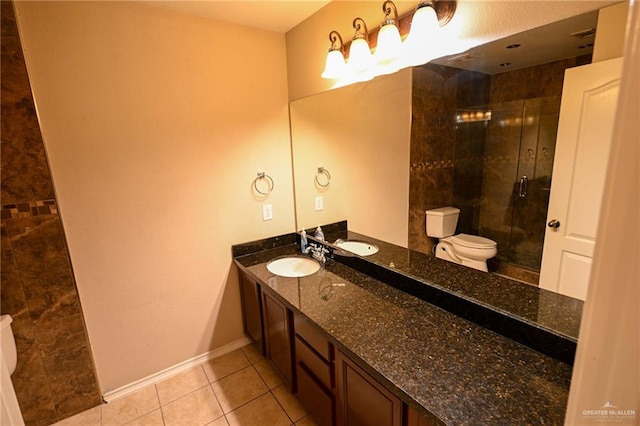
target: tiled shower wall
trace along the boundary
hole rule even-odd
[[[483,235],[497,240],[506,260],[489,265],[506,275],[536,283],[536,275],[508,265],[511,243],[511,227],[514,223],[512,211],[509,206],[517,176],[521,174],[535,175],[525,168],[518,169],[520,159],[526,167],[528,153],[526,149],[520,153],[520,138],[537,137],[546,131],[545,140],[555,141],[559,103],[565,69],[590,62],[590,56],[568,59],[492,76],[433,64],[413,68],[413,75],[409,218],[409,248],[427,253],[432,251],[435,240],[425,236],[425,210],[445,206],[454,206],[461,209],[457,232]],[[515,206],[521,210],[517,226],[529,233],[527,243],[515,247],[516,259],[540,258],[547,206],[542,202]],[[490,122],[456,123],[456,111],[479,107],[491,109],[494,116]],[[501,115],[521,117],[532,109],[537,121],[530,126],[514,126],[500,127],[497,122]],[[533,157],[549,159],[546,163],[537,165],[539,172],[546,168],[548,179],[553,157],[553,146],[546,147],[541,145]],[[548,197],[548,182],[540,180],[540,191],[535,191],[538,196],[527,199]],[[538,182],[531,182],[530,188],[533,192]],[[489,228],[498,231],[489,236]]]
[[[412,116],[410,155],[409,228],[408,244],[409,248],[427,253],[432,251],[434,240],[426,236],[425,221],[425,210],[446,206],[455,206],[461,209],[458,225],[458,232],[475,233],[478,227],[478,216],[481,197],[485,131],[482,123],[476,123],[457,129],[456,122],[457,110],[487,103],[489,95],[489,77],[483,74],[434,64],[427,64],[413,69]]]
[[[92,357],[57,206],[18,34],[12,2],[2,0],[1,4],[2,142],[1,194],[2,200],[1,233],[1,312],[13,316],[12,328],[16,339],[18,355],[17,367],[12,378],[26,425],[47,425],[99,404],[101,400]]]

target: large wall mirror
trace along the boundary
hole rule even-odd
[[[590,63],[598,14],[594,11],[477,47],[463,54],[442,58],[422,66],[294,101],[290,105],[297,224],[300,229],[347,219],[351,230],[424,253],[432,252],[434,241],[425,234],[425,210],[454,205],[461,210],[457,231],[491,238],[498,243],[498,255],[490,263],[490,270],[537,285],[547,227],[546,222],[553,168],[564,73],[566,69]]]

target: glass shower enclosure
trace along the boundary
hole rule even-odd
[[[482,194],[479,207],[478,234],[492,239],[498,243],[497,261],[539,272],[541,262],[551,181],[560,106],[560,96],[512,101],[481,107],[486,111],[490,111],[490,120],[486,121],[484,160],[482,175]]]

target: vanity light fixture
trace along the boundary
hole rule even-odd
[[[355,29],[355,33],[349,49],[349,56],[347,64],[348,73],[356,80],[361,81],[372,78],[368,72],[371,68],[373,61],[369,44],[368,31],[365,21],[361,18],[357,17],[353,20],[353,28]]]
[[[407,66],[421,65],[430,61],[438,56],[437,47],[437,33],[440,27],[438,19],[437,13],[431,1],[426,1],[419,4],[412,19],[410,31],[404,43],[404,55]]]
[[[396,6],[392,1],[388,0],[383,3],[382,9],[385,14],[385,18],[378,33],[377,44],[374,56],[375,62],[379,65],[385,67],[390,65],[397,60],[401,53],[402,47],[402,41],[398,27],[399,20]],[[396,71],[400,67],[394,67]]]
[[[346,65],[344,55],[344,46],[343,39],[337,31],[331,31],[329,34],[329,39],[331,42],[331,46],[327,55],[325,69],[322,74],[322,77],[328,79],[333,79],[342,77],[345,73]],[[336,44],[339,40],[339,46]]]
[[[372,39],[377,41],[374,55],[370,55],[372,47],[369,43],[369,33],[365,21],[358,17],[353,20],[355,35],[351,42],[339,49],[335,46],[336,40],[332,37],[333,31],[329,34],[332,45],[327,58],[327,62],[322,77],[337,79],[347,83],[367,80],[379,75],[395,72],[402,68],[424,64],[435,58],[451,53],[451,46],[447,46],[450,40],[444,40],[438,36],[439,29],[451,21],[457,8],[457,0],[422,0],[415,10],[398,17],[397,8],[391,0],[385,0],[382,6],[385,18],[380,28],[372,31]],[[345,53],[349,51],[344,74],[333,72],[328,63],[335,61],[339,63],[339,53]],[[410,30],[403,34],[400,30],[410,26]]]
[[[436,58],[452,52],[447,52],[447,44],[448,40],[439,39],[439,34],[440,28],[448,24],[452,19],[457,8],[457,2],[454,0],[450,1],[444,0],[423,0],[418,5],[416,10],[411,19],[410,31],[404,42],[404,51],[403,56],[405,60],[404,66],[415,66],[424,64]]]

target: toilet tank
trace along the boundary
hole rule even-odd
[[[443,207],[426,211],[426,232],[428,236],[436,238],[442,238],[454,235],[456,230],[457,222],[459,216],[460,210],[454,207]]]

